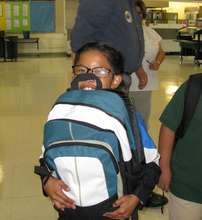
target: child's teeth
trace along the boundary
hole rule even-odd
[[[93,89],[89,87],[85,87],[84,90],[91,90]]]

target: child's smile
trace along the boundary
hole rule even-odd
[[[79,89],[89,90],[96,89],[97,85],[96,81],[94,80],[85,80],[87,81],[83,81],[79,82]]]

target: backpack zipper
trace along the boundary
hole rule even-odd
[[[77,160],[76,156],[75,158],[74,156],[74,161],[76,173],[77,183],[78,181],[79,195],[79,200],[80,206],[82,206],[81,193],[81,185],[78,173]],[[73,123],[69,122],[69,127],[70,135],[73,141],[75,139],[73,133],[72,128],[72,124]]]
[[[64,144],[68,145],[67,146],[77,145],[81,144],[80,145],[92,147],[103,149],[105,151],[109,154],[111,158],[115,168],[117,175],[119,172],[119,166],[118,162],[116,158],[111,150],[111,146],[110,145],[100,141],[93,140],[65,140],[61,141],[56,141],[48,145],[48,148],[46,149],[44,154],[48,153],[46,152],[54,148],[56,148],[62,146]]]

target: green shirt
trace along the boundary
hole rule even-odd
[[[172,179],[170,189],[173,194],[183,199],[194,202],[202,203],[202,94],[194,115],[186,132],[183,138],[179,139],[176,145],[173,153],[171,165],[172,169]],[[165,109],[160,118],[161,123],[165,126],[169,128],[175,132],[178,127],[182,117],[184,105],[184,95],[186,87],[186,83],[184,83],[178,90],[173,97]]]

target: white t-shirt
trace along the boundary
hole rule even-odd
[[[162,39],[160,35],[154,30],[151,28],[147,26],[143,25],[144,38],[145,46],[145,52],[144,57],[142,63],[143,68],[147,74],[148,78],[148,82],[145,88],[142,90],[139,89],[138,86],[139,81],[135,73],[132,73],[132,83],[130,89],[130,91],[148,91],[157,90],[159,87],[159,82],[158,77],[156,71],[150,69],[149,66],[155,59],[158,53],[159,49],[159,44]]]

